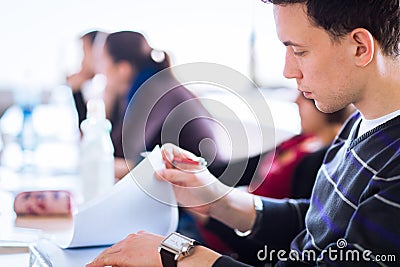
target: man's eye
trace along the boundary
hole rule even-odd
[[[303,56],[305,53],[305,51],[295,51],[293,52],[295,56]]]

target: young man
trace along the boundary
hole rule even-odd
[[[270,0],[274,5],[274,13],[278,37],[286,47],[285,77],[297,79],[298,88],[307,98],[314,99],[316,106],[323,112],[334,112],[353,102],[359,111],[345,125],[340,134],[328,151],[318,176],[311,200],[305,201],[262,199],[262,206],[257,198],[237,190],[230,191],[207,171],[185,172],[170,167],[158,175],[162,178],[180,186],[174,189],[180,205],[196,207],[196,211],[214,218],[240,231],[253,230],[249,237],[264,243],[266,249],[253,256],[269,260],[273,255],[279,259],[278,266],[326,265],[355,266],[400,265],[400,229],[398,222],[400,215],[400,60],[399,52],[400,19],[400,5],[398,0],[345,1],[341,0]],[[156,249],[164,238],[148,233],[139,232],[107,249],[88,266],[92,267],[109,265],[124,266],[162,266],[161,258]],[[195,246],[191,255],[178,260],[177,266],[242,266],[244,265],[201,246]],[[173,157],[182,157],[181,151],[176,147],[171,150],[164,148],[165,157],[169,160]],[[169,262],[162,253],[164,266],[174,266],[173,257]],[[290,251],[277,250],[290,244]]]

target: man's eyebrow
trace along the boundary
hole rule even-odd
[[[282,43],[286,46],[303,46],[301,45],[291,41],[285,41]]]

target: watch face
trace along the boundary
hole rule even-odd
[[[181,251],[182,247],[184,247],[189,241],[188,239],[178,235],[174,233],[173,233],[165,239],[163,243],[164,245],[169,247],[177,251]]]

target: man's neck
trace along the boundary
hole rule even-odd
[[[354,103],[365,119],[369,119],[370,120],[379,118],[396,111],[400,109],[400,60],[396,61],[387,57],[378,57],[383,61],[375,64],[375,68],[372,73],[369,73],[370,78],[366,86],[363,97],[358,103]]]

